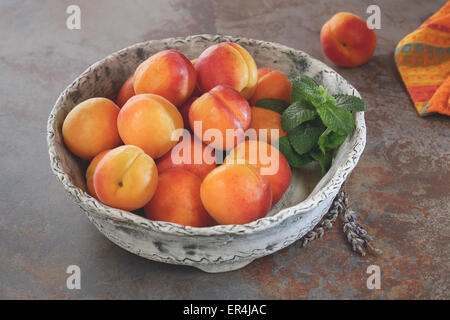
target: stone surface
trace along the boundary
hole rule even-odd
[[[125,6],[122,1],[96,1],[78,0],[82,13],[82,30],[68,30],[65,24],[68,1],[23,1],[3,0],[0,5],[0,66],[2,73],[0,84],[0,141],[2,146],[0,180],[0,298],[223,298],[228,299],[279,298],[294,299],[313,298],[449,298],[450,266],[449,242],[450,228],[448,217],[450,198],[449,119],[442,116],[418,117],[395,68],[393,54],[396,43],[438,9],[446,1],[376,1],[381,9],[382,30],[377,30],[378,44],[374,57],[363,67],[348,69],[335,67],[322,54],[319,39],[320,27],[337,11],[349,11],[364,17],[370,1],[204,1],[131,1]],[[351,203],[369,232],[376,237],[376,246],[383,250],[383,255],[360,257],[351,251],[341,231],[335,227],[321,239],[302,249],[297,243],[275,254],[258,260],[241,270],[223,274],[207,274],[193,268],[163,264],[142,259],[119,248],[102,236],[67,196],[62,187],[50,171],[45,137],[47,117],[59,93],[92,63],[119,49],[141,41],[200,33],[225,34],[278,42],[304,51],[332,66],[358,90],[366,102],[367,146],[347,185]],[[80,266],[82,273],[82,289],[70,291],[66,287],[66,268],[73,264]],[[382,275],[381,290],[368,290],[366,268],[373,264],[380,266]]]

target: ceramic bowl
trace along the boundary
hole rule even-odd
[[[301,170],[294,170],[291,185],[279,203],[275,205],[266,217],[244,225],[221,225],[205,228],[187,227],[171,223],[152,221],[140,215],[106,206],[87,194],[84,174],[87,164],[73,155],[64,145],[62,137],[62,124],[69,111],[79,103],[89,98],[99,96],[114,99],[120,87],[140,63],[153,54],[165,49],[177,49],[191,59],[198,57],[201,52],[211,45],[226,41],[236,42],[248,50],[259,67],[268,67],[280,70],[289,76],[304,74],[312,77],[332,94],[344,93],[359,96],[358,92],[344,79],[329,67],[305,53],[276,43],[245,38],[214,35],[196,35],[183,38],[171,38],[140,43],[119,51],[92,65],[64,90],[57,100],[49,116],[47,137],[51,168],[75,203],[81,207],[89,219],[106,237],[119,246],[144,258],[167,263],[193,266],[208,272],[223,272],[241,268],[258,258],[271,254],[293,243],[315,227],[328,210],[339,189],[355,166],[365,146],[366,130],[363,113],[355,113],[356,129],[334,154],[331,168],[323,178],[317,165],[312,164]]]

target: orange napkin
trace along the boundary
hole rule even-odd
[[[417,29],[409,34],[398,43],[395,52],[395,59],[398,69],[413,102],[420,116],[424,116],[433,113],[439,113],[450,116],[450,15],[450,0],[436,13],[429,18]]]

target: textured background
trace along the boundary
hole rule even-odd
[[[364,17],[370,1],[351,0],[347,1],[197,1],[189,0],[151,1],[87,0],[67,1],[1,0],[0,8],[0,146],[0,298],[132,298],[195,298],[253,299],[354,298],[449,298],[450,262],[449,248],[450,238],[449,212],[450,194],[450,135],[449,118],[434,116],[424,119],[418,117],[395,68],[393,53],[396,43],[444,4],[444,0],[375,1],[381,8],[382,29],[377,31],[378,45],[373,58],[364,66],[352,69],[334,68],[356,87],[367,103],[366,117],[368,132],[366,150],[348,181],[348,190],[352,205],[384,254],[377,257],[361,257],[350,251],[339,225],[304,249],[297,243],[277,253],[254,262],[242,270],[223,274],[207,274],[193,268],[163,264],[145,260],[122,250],[104,238],[70,200],[50,170],[45,137],[47,116],[58,95],[69,83],[92,63],[121,48],[146,40],[203,33],[234,35],[277,42],[302,50],[331,65],[321,52],[319,34],[322,24],[338,11],[349,11]],[[79,4],[82,12],[82,30],[67,30],[65,23],[67,18],[66,9],[69,4]],[[82,289],[71,291],[66,288],[66,267],[73,264],[79,265],[82,272]],[[366,288],[367,267],[373,264],[380,265],[382,276],[381,290],[370,290]]]

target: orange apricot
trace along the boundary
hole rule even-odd
[[[120,209],[129,211],[139,209],[149,202],[154,194],[158,183],[158,172],[154,160],[144,152],[141,148],[130,145],[124,145],[110,151],[100,160],[94,173],[94,188],[99,200],[109,206]]]
[[[286,76],[286,75],[279,71],[268,68],[259,68],[258,71],[258,80],[256,88],[254,93],[250,100],[250,105],[255,105],[257,101],[268,98],[273,99],[277,99],[285,101],[291,104],[291,97],[292,85]]]
[[[105,98],[91,98],[75,106],[68,114],[65,119],[62,127],[62,131],[64,142],[71,152],[83,159],[87,160],[91,159],[101,152],[105,150],[114,148],[122,144],[122,142],[118,133],[117,120],[120,109],[113,101]]]
[[[89,196],[90,195],[98,200],[97,194],[96,194],[94,186],[93,178],[95,170],[97,166],[100,161],[110,150],[109,149],[100,153],[96,156],[93,159],[89,165],[86,171],[86,183]]]
[[[208,213],[220,224],[245,224],[266,216],[271,206],[271,198],[272,200],[270,185],[266,177],[259,174],[258,168],[248,164],[228,164],[227,163],[218,167],[209,173],[203,181],[201,185],[200,192],[201,199],[204,206]]]
[[[339,12],[324,24],[320,33],[320,39],[323,51],[326,57],[338,66],[349,67],[354,67],[362,65],[369,60],[375,51],[377,40],[374,30],[368,28],[366,21],[351,13],[343,12]]]
[[[185,57],[182,53],[176,50],[165,50],[155,54],[139,65],[134,74],[134,87],[136,94],[141,94],[148,93],[160,95],[162,96],[178,107],[182,105],[191,95],[196,85],[196,72],[190,60]]]
[[[189,116],[190,126],[196,136],[208,145],[215,148],[223,150],[229,150],[245,138],[245,131],[249,128],[251,121],[251,111],[248,102],[234,88],[227,86],[219,85],[195,100],[192,104],[189,111]],[[211,138],[204,134],[208,131],[212,134]],[[227,139],[227,133],[231,133],[232,136]]]
[[[183,137],[183,139],[173,148],[160,159],[157,162],[158,173],[161,173],[172,168],[179,168],[187,170],[197,175],[201,180],[216,167],[215,154],[214,149],[203,144],[201,141],[194,137]]]
[[[201,181],[199,177],[189,171],[181,169],[170,169],[161,173],[158,180],[158,185],[155,194],[149,203],[144,208],[147,219],[170,222],[186,226],[199,227],[206,227],[215,224],[214,220],[208,214],[201,201],[200,192]]]
[[[228,42],[224,42],[209,47],[195,60],[195,68],[197,72],[198,84],[200,91],[207,92],[219,85],[227,85],[232,87],[242,94],[248,100],[253,94],[255,90],[258,78],[257,67],[251,55],[241,46],[235,43]]]
[[[189,111],[192,104],[198,97],[196,96],[192,96],[194,97],[191,97],[184,103],[180,109],[179,109],[183,119],[184,128],[188,129],[190,127],[189,122]]]
[[[276,204],[288,188],[290,184],[292,175],[289,164],[283,155],[273,146],[262,141],[248,140],[234,148],[225,159],[225,163],[233,163],[246,162],[259,168],[259,172],[262,176],[266,177],[271,187],[272,195],[272,204]]]
[[[277,133],[279,138],[287,135],[288,134],[282,129],[281,124],[281,115],[274,111],[268,109],[256,107],[251,107],[252,116],[250,128],[251,128],[256,130],[257,138],[258,140],[263,141],[270,143],[275,142],[271,140],[272,133],[275,137]],[[261,130],[266,129],[266,134]],[[272,131],[275,130],[275,132]]]
[[[135,95],[134,86],[134,75],[131,75],[123,85],[120,90],[117,97],[116,101],[117,105],[121,108],[131,97]]]
[[[181,114],[175,106],[163,97],[153,94],[138,94],[127,101],[120,111],[117,121],[118,128],[120,136],[125,143],[138,146],[154,159],[161,157],[173,147],[179,141],[174,138],[174,134],[177,129],[183,129],[183,120]]]

